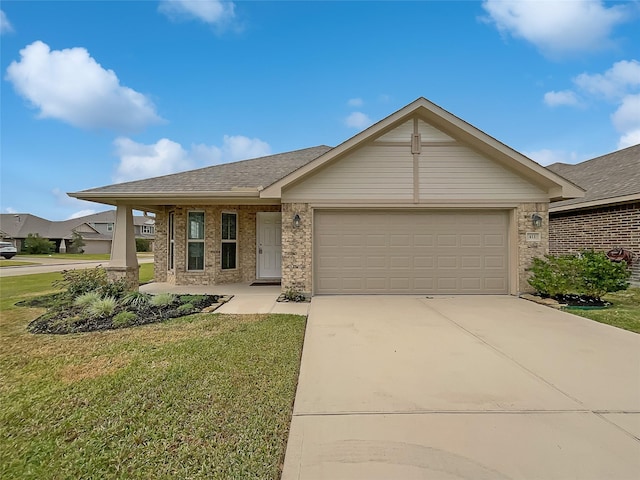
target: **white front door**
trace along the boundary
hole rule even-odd
[[[281,212],[257,212],[257,278],[281,278],[281,225],[282,219]]]

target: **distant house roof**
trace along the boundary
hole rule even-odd
[[[228,195],[253,191],[258,196],[259,190],[269,186],[287,175],[300,168],[331,149],[329,146],[317,146],[309,148],[247,160],[216,165],[199,169],[141,180],[99,187],[69,194],[71,196],[86,199],[93,199],[105,203],[116,203],[109,201],[110,196],[119,197],[131,194],[143,196],[147,198],[160,197],[187,196],[191,198],[199,194],[213,195],[218,192]]]
[[[30,234],[37,234],[44,238],[53,239],[71,239],[73,232],[81,226],[85,226],[81,234],[84,239],[91,240],[111,240],[111,235],[102,234],[92,226],[92,224],[103,223],[115,223],[115,209],[72,219],[61,221],[51,221],[28,213],[12,214],[0,214],[0,230],[5,238],[25,238]],[[154,219],[146,216],[133,215],[134,225],[150,225],[154,224]]]
[[[561,163],[555,163],[546,168],[587,190],[584,197],[551,203],[550,212],[556,212],[595,207],[615,203],[640,200],[640,145],[637,145],[573,165]]]

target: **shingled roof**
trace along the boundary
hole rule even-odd
[[[583,208],[610,203],[616,203],[636,198],[640,200],[640,145],[636,145],[574,165],[561,163],[555,163],[546,168],[585,189],[586,193],[584,197],[551,203],[551,211]]]
[[[239,189],[256,189],[260,187],[266,187],[272,184],[330,150],[332,148],[324,145],[259,158],[216,165],[189,171],[90,189],[78,192],[72,195],[91,194],[123,194],[132,193],[141,194],[145,193],[156,194],[160,193],[203,192],[228,192]]]

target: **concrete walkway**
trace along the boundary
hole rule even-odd
[[[151,293],[201,294],[233,295],[233,298],[215,311],[216,313],[231,314],[286,314],[307,315],[310,307],[309,303],[276,302],[282,290],[280,286],[265,285],[253,286],[247,283],[207,286],[178,286],[165,283],[154,283],[140,286],[140,291]]]
[[[313,297],[307,328],[299,381],[282,480],[341,479],[630,479],[640,478],[640,335],[614,328],[512,297],[454,297],[426,298],[378,296]]]

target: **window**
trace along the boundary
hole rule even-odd
[[[112,223],[107,223],[106,228],[108,232],[112,232],[113,230],[114,224]]]
[[[175,240],[175,231],[174,224],[175,226],[174,212],[170,212],[168,218],[168,239],[169,243],[168,250],[168,270],[174,270],[174,262]]]
[[[233,213],[222,213],[222,234],[221,257],[221,269],[236,269],[237,240],[237,214]]]
[[[141,230],[142,234],[154,234],[155,232],[155,227],[152,225],[142,225]]]
[[[187,241],[187,269],[193,271],[204,270],[204,237],[205,217],[204,212],[188,212]]]

